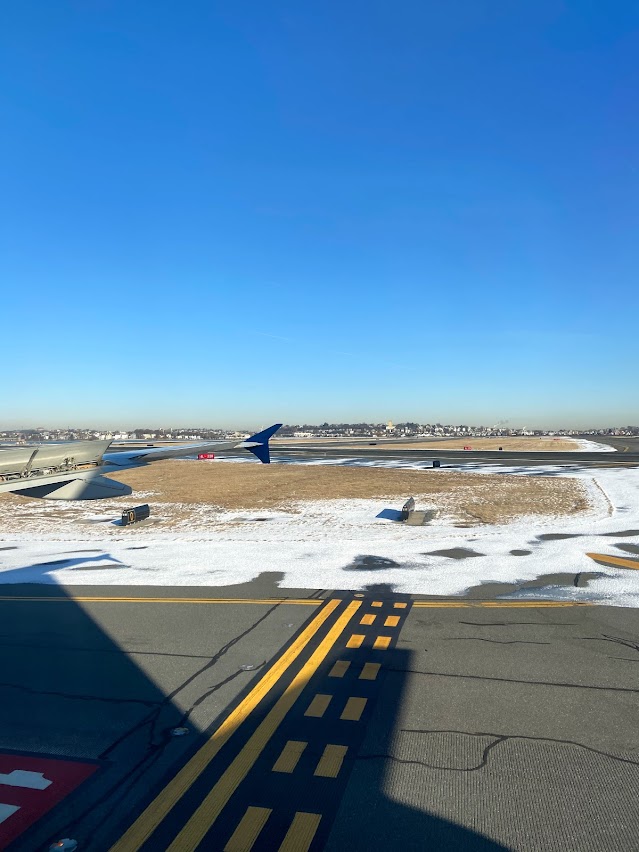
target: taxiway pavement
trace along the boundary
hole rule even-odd
[[[431,448],[434,440],[425,439],[421,448],[407,448],[403,440],[384,440],[376,442],[376,446],[371,446],[369,441],[358,441],[349,446],[318,442],[301,445],[293,441],[276,445],[272,449],[273,459],[280,462],[293,461],[335,461],[351,459],[370,461],[402,460],[431,465],[434,460],[439,460],[443,467],[464,467],[470,464],[483,464],[518,467],[544,466],[551,465],[583,468],[620,467],[639,467],[639,438],[620,437],[599,439],[598,442],[612,446],[617,452],[596,452],[578,451],[572,452],[552,451],[526,452],[465,450],[451,450],[443,448]]]
[[[101,587],[66,590],[50,586],[4,586],[0,602],[1,644],[0,761],[0,849],[20,808],[33,824],[13,839],[10,850],[38,850],[63,837],[76,838],[79,850],[285,850],[519,850],[562,849],[599,851],[635,848],[639,823],[639,729],[635,722],[639,681],[639,640],[635,610],[559,603],[414,598],[392,594],[382,584],[362,594],[325,590],[280,590],[271,574],[249,584],[221,589]],[[38,757],[44,779],[54,778],[62,798],[47,811],[38,810],[38,782],[28,790],[6,781],[13,769],[38,773]],[[74,787],[63,773],[90,775]]]

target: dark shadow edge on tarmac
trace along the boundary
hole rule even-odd
[[[4,611],[3,624],[6,632],[15,635],[36,627],[40,633],[74,638],[75,643],[91,648],[110,650],[110,676],[124,697],[128,691],[144,695],[136,723],[96,756],[101,768],[92,777],[7,847],[11,851],[43,848],[65,836],[78,839],[80,847],[99,851],[108,849],[132,820],[186,761],[198,750],[220,723],[244,698],[273,663],[294,641],[317,611],[313,607],[301,628],[283,644],[281,649],[205,731],[199,731],[186,720],[184,712],[174,704],[118,646],[61,585],[21,584],[17,583],[0,589],[8,597],[58,597],[66,602],[45,608],[32,601],[0,602]],[[420,846],[426,837],[448,849],[496,850],[502,847],[460,826],[394,802],[385,802],[389,823],[408,826]],[[295,674],[294,666],[251,716],[237,741],[229,744],[212,766],[213,776],[206,779],[209,785],[233,756],[238,746],[259,724]],[[74,691],[78,683],[89,686],[91,681],[102,676],[95,663],[76,663],[66,655],[62,646],[57,676],[59,692]],[[388,734],[392,734],[402,694],[401,689],[384,710]],[[127,763],[130,737],[144,736],[145,747],[132,764]],[[411,669],[405,658],[408,652],[393,648],[388,659],[395,669]],[[372,767],[379,797],[383,797],[384,768]],[[320,850],[330,827],[330,820],[326,820],[311,849]],[[180,726],[186,727],[191,735],[177,740],[171,737],[170,730]],[[159,767],[163,776],[148,788],[146,777]],[[196,597],[196,588],[183,589],[185,597]],[[338,593],[334,596],[352,599],[352,592]],[[234,597],[241,597],[236,586],[230,588]],[[38,694],[39,684],[29,684],[32,690]],[[377,597],[385,590],[380,588],[371,592]],[[73,759],[72,748],[64,756]],[[136,801],[135,810],[130,805],[132,796]],[[387,589],[384,597],[395,597]],[[145,587],[146,596],[150,596],[150,587]],[[42,754],[48,750],[43,742]],[[223,814],[219,826],[225,825]],[[36,566],[25,566],[25,572]],[[329,592],[318,590],[326,597]]]

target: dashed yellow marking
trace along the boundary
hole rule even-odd
[[[255,842],[271,813],[272,809],[257,807],[249,807],[237,827],[230,839],[224,848],[224,852],[250,852]]]
[[[391,641],[391,637],[387,636],[378,636],[375,640],[374,645],[373,643],[373,648],[379,650],[384,650],[388,649]]]
[[[350,665],[350,661],[337,660],[329,673],[329,677],[341,678],[344,676]]]
[[[355,721],[359,721],[367,702],[367,698],[356,697],[352,697],[348,699],[344,709],[340,717],[342,720]]]
[[[366,614],[361,618],[360,623],[360,624],[365,625],[371,625],[375,622],[376,616],[377,615],[371,614]]]
[[[326,746],[314,772],[315,776],[334,778],[338,776],[340,770],[345,756],[348,750],[347,746],[329,744]]]
[[[287,742],[273,767],[272,771],[284,773],[292,773],[294,770],[308,742],[292,740]]]
[[[384,627],[396,627],[400,620],[400,616],[387,616],[384,622]]]
[[[639,570],[639,560],[635,560],[595,553],[586,553],[587,556],[596,561],[604,562],[616,567],[622,567]]]
[[[353,634],[349,639],[346,644],[346,648],[360,648],[365,638],[365,636],[361,634]]]
[[[283,842],[279,848],[279,852],[307,852],[313,840],[321,819],[321,815],[317,814],[302,812],[297,812],[285,837]]]
[[[366,680],[374,680],[376,679],[381,666],[377,663],[366,663],[363,668],[359,676],[359,679]]]
[[[393,605],[395,609],[403,609],[407,607],[407,603],[403,602],[397,602]]]
[[[153,801],[114,845],[110,852],[137,852],[175,805],[186,793],[238,728],[251,714],[313,638],[319,629],[341,604],[341,600],[333,599],[325,605],[284,654],[264,676],[231,714],[226,718],[209,739],[176,774]],[[347,606],[307,661],[267,714],[254,733],[193,814],[169,848],[173,852],[191,852],[195,850],[232,795],[251,769],[286,715],[346,628],[361,604],[358,600]]]
[[[319,718],[323,716],[331,701],[333,695],[321,694],[316,694],[312,700],[304,714],[305,716]]]
[[[383,606],[383,602],[381,601],[373,601],[371,605],[374,607],[381,607]]]

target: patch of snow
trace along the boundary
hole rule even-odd
[[[618,452],[615,448],[609,445],[596,442],[586,439],[580,439],[572,438],[578,445],[577,451],[582,452]]]
[[[622,606],[639,606],[639,571],[599,566],[586,555],[589,551],[624,557],[633,556],[614,547],[621,542],[639,544],[639,469],[589,469],[554,466],[520,468],[480,465],[470,462],[456,469],[483,474],[574,476],[588,492],[591,508],[578,516],[550,518],[524,517],[507,524],[461,528],[442,513],[424,527],[406,526],[375,517],[390,504],[382,500],[311,501],[292,507],[290,511],[256,511],[228,512],[206,505],[161,504],[149,520],[125,529],[114,523],[121,511],[109,501],[73,504],[20,501],[19,530],[0,539],[0,583],[37,582],[74,586],[89,585],[228,586],[248,582],[264,572],[277,572],[281,588],[324,588],[360,590],[383,583],[402,593],[454,596],[483,584],[518,584],[550,574],[598,574],[584,587],[561,585],[503,593],[508,597],[585,601]],[[428,466],[423,462],[351,459],[349,464],[420,469]],[[51,515],[57,518],[57,533],[42,542],[42,519]],[[189,520],[172,527],[163,527],[163,519],[188,511]],[[470,550],[479,555],[459,560],[433,551]],[[628,529],[636,534],[622,537],[608,536]],[[514,550],[529,551],[528,555],[513,555]],[[436,508],[422,503],[417,509]]]

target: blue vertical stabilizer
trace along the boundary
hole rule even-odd
[[[264,464],[270,464],[269,440],[272,436],[283,424],[274,424],[274,425],[248,438],[244,443],[246,445],[255,442],[256,446],[246,446],[246,448],[258,458]]]

